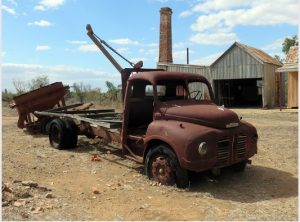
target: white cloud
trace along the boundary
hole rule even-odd
[[[185,50],[181,50],[179,51],[174,51],[173,54],[173,59],[175,63],[185,63],[187,59],[187,51]],[[189,54],[194,54],[194,51],[190,50],[189,49]]]
[[[37,51],[46,51],[51,49],[51,47],[47,45],[37,45],[35,49]]]
[[[1,7],[3,11],[5,11],[10,14],[15,15],[16,13],[14,8],[11,8],[7,6],[3,5],[1,6],[3,7]]]
[[[34,8],[34,10],[43,11],[50,9],[56,9],[64,4],[64,0],[43,0],[39,2]]]
[[[60,65],[48,66],[36,64],[25,64],[7,63],[3,63],[2,66],[2,80],[3,86],[9,90],[14,90],[12,83],[13,79],[21,79],[27,81],[37,77],[43,74],[49,77],[50,82],[54,82],[61,81],[66,85],[71,85],[76,82],[77,83],[83,82],[85,84],[89,84],[93,87],[100,87],[101,89],[105,89],[105,81],[110,81],[116,84],[120,84],[120,74],[116,73],[106,73],[101,70],[97,69],[83,68],[70,66]]]
[[[200,58],[195,60],[190,61],[190,64],[201,65],[210,65],[218,58],[223,54],[223,52],[220,52],[216,53],[206,56]]]
[[[52,25],[53,24],[45,20],[39,20],[41,21],[36,21],[28,23],[29,26],[34,26],[47,27]]]
[[[297,25],[298,17],[298,0],[275,0],[271,1],[263,0],[255,0],[251,1],[241,0],[233,0],[227,1],[215,0],[209,1],[207,0],[195,6],[193,10],[197,12],[207,12],[213,10],[215,11],[208,14],[200,15],[195,23],[190,27],[194,31],[203,31],[218,27],[221,28],[232,28],[238,25],[271,25],[284,24]],[[284,10],[282,8],[284,5]]]
[[[188,42],[176,42],[178,43],[174,43],[173,46],[174,49],[182,48],[186,48],[190,45],[192,45]]]
[[[38,5],[34,7],[34,10],[39,11],[44,11],[47,9],[45,7],[41,5]]]
[[[123,48],[117,48],[116,51],[120,53],[129,53],[129,48],[125,47],[121,47]]]
[[[83,44],[85,45],[80,45],[78,48],[79,51],[84,52],[98,52],[99,50],[96,45],[92,44]]]
[[[3,58],[6,54],[6,52],[2,51],[1,54],[1,55]]]
[[[83,44],[87,44],[87,42],[86,41],[76,40],[71,40],[73,41],[67,40],[68,43],[73,44],[77,44],[82,45]]]
[[[196,5],[193,9],[194,12],[207,12],[216,11],[233,8],[238,7],[246,6],[252,3],[248,0],[225,0],[227,1],[221,0],[209,0],[205,1],[204,1]]]
[[[186,10],[186,11],[181,12],[179,15],[179,17],[187,17],[193,14],[193,12],[191,11]]]
[[[262,47],[261,48],[262,50],[267,51],[275,51],[273,50],[277,51],[282,49],[282,43],[283,43],[285,38],[280,38],[273,41],[273,42]]]
[[[275,40],[269,44],[266,45],[261,47],[262,51],[263,50],[273,57],[276,55],[278,55],[280,58],[285,59],[286,55],[282,52],[282,43],[284,42],[285,38],[290,38],[293,36],[286,36]]]
[[[238,41],[238,38],[236,34],[234,33],[199,33],[190,37],[190,41],[198,44],[213,45],[218,45],[231,44],[235,41]]]
[[[131,40],[127,38],[119,38],[121,39],[107,40],[111,43],[112,43],[120,45],[139,45],[139,42],[137,41]]]
[[[195,22],[190,27],[192,31],[197,32],[190,37],[190,41],[200,44],[228,44],[239,39],[233,31],[236,26],[254,26],[288,24],[289,25],[297,25],[298,19],[298,0],[275,0],[271,1],[267,0],[254,0],[250,1],[246,0],[205,0],[194,6],[190,11],[200,14]],[[205,37],[209,37],[209,39],[205,39]]]

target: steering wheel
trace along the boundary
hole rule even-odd
[[[193,90],[195,91],[191,91],[190,94],[191,99],[198,100],[200,100],[202,96],[202,92],[199,90]],[[192,94],[195,94],[193,97]]]

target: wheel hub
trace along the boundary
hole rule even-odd
[[[154,158],[151,171],[152,171],[153,179],[158,182],[164,185],[173,185],[175,182],[174,174],[172,168],[172,167],[168,159],[168,158],[165,157],[161,155]]]

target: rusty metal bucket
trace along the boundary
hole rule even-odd
[[[55,83],[45,86],[35,90],[33,90],[13,98],[13,102],[9,105],[11,109],[15,107],[19,115],[18,124],[16,125],[20,128],[27,128],[29,129],[39,127],[42,120],[38,116],[36,121],[33,120],[32,115],[34,116],[34,111],[42,111],[47,110],[52,108],[56,105],[60,107],[61,106],[65,106],[64,96],[68,93],[69,86],[65,86],[60,82],[55,82]]]

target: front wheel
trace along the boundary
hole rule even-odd
[[[171,151],[169,147],[163,144],[156,146],[151,149],[146,156],[145,167],[145,172],[149,178],[163,185],[167,185],[171,186],[176,184],[178,188],[186,188],[189,183],[187,170],[182,169],[180,166],[177,158],[173,151]]]

